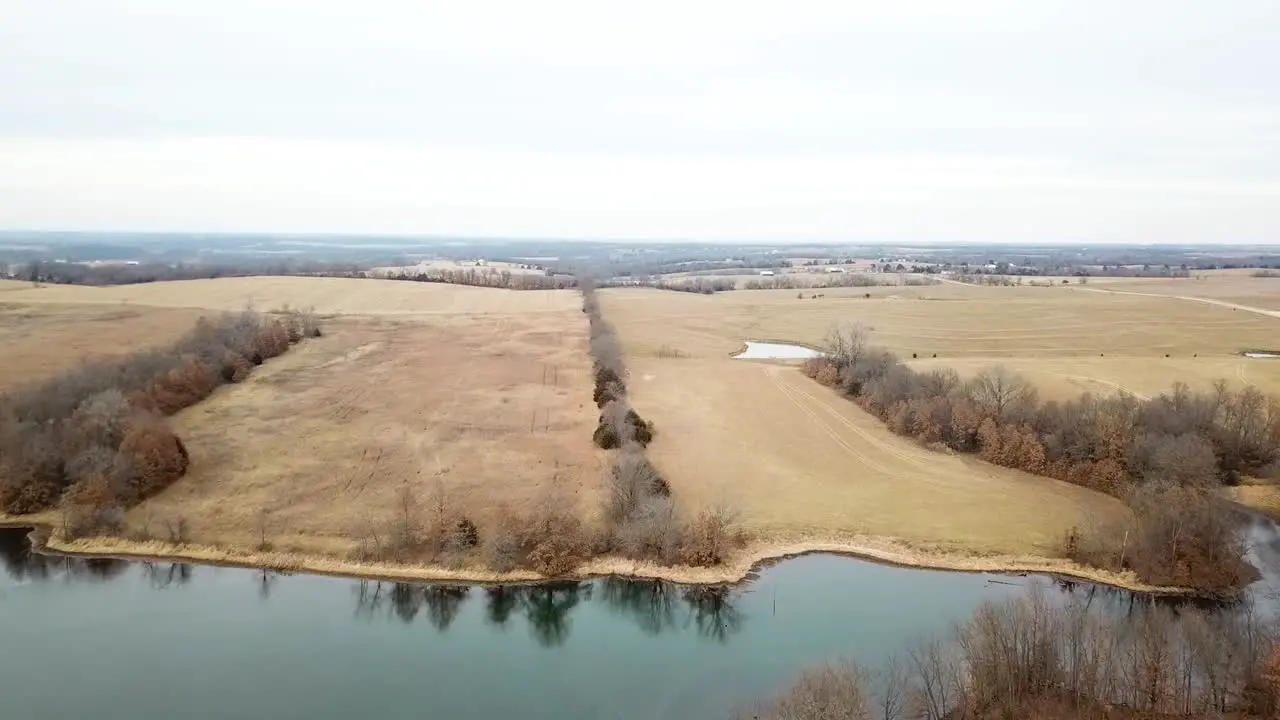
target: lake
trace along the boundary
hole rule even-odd
[[[1024,592],[1026,584],[1043,583],[1055,594],[1080,593],[1125,612],[1135,602],[1129,593],[1038,578],[906,569],[827,555],[807,555],[764,568],[749,582],[729,587],[683,586],[661,582],[606,579],[527,586],[482,586],[393,583],[178,564],[66,558],[28,553],[24,530],[0,529],[0,718],[126,717],[135,720],[181,717],[363,718],[713,718],[790,680],[802,666],[843,655],[874,666],[918,636],[945,631],[984,602]],[[1279,547],[1273,523],[1259,521],[1249,532],[1270,567]],[[1260,589],[1276,576],[1266,569]]]

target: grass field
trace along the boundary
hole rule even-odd
[[[28,283],[0,280],[0,302],[23,304],[55,303],[133,305],[236,311],[250,306],[263,310],[281,307],[310,308],[321,314],[421,315],[434,314],[559,312],[577,303],[573,291],[544,292],[494,293],[491,289],[432,283],[311,277],[248,277],[165,282],[105,287],[51,285],[34,288]]]
[[[0,361],[4,364],[0,377],[0,392],[46,379],[89,358],[114,356],[165,344],[187,331],[204,312],[197,309],[47,303],[31,304],[7,302],[11,294],[0,292]]]
[[[326,335],[269,364],[245,382],[177,415],[175,425],[191,451],[193,466],[183,480],[130,514],[137,524],[148,516],[186,516],[195,542],[255,546],[264,518],[268,539],[277,550],[344,554],[374,531],[385,536],[399,509],[400,488],[409,487],[424,513],[442,491],[447,505],[490,529],[500,507],[526,511],[552,492],[594,510],[601,468],[589,440],[595,422],[580,314],[576,310],[557,314],[429,317],[415,320],[368,317],[335,319],[326,325]]]
[[[928,287],[855,288],[826,291],[825,299],[797,299],[794,291],[753,291],[702,296],[640,289],[614,289],[600,293],[605,314],[617,327],[631,366],[631,396],[639,412],[657,424],[658,438],[649,450],[677,493],[692,505],[725,503],[736,509],[745,525],[779,541],[847,534],[886,536],[919,547],[996,553],[1055,551],[1066,528],[1111,522],[1124,512],[1119,502],[1087,490],[929,450],[894,434],[849,402],[804,377],[793,364],[731,359],[747,338],[820,344],[833,321],[858,321],[871,328],[871,340],[920,366],[954,367],[964,374],[1001,362],[1028,376],[1047,398],[1068,398],[1083,392],[1157,394],[1179,380],[1204,388],[1220,377],[1235,385],[1252,383],[1272,393],[1280,389],[1280,361],[1244,359],[1239,350],[1269,345],[1280,329],[1280,319],[1175,298],[1095,292],[1075,286],[993,288],[948,284]]]
[[[278,550],[345,554],[374,527],[384,534],[406,485],[425,507],[442,490],[449,506],[484,526],[502,506],[524,511],[551,492],[594,511],[602,464],[589,440],[595,423],[585,325],[577,294],[569,291],[511,291],[395,281],[262,277],[175,282],[103,288],[0,283],[0,362],[28,369],[20,375],[31,379],[87,356],[163,343],[184,331],[203,313],[245,308],[313,307],[325,317],[325,334],[258,368],[247,381],[227,387],[172,419],[193,460],[185,478],[129,513],[130,526],[140,527],[150,520],[186,518],[193,543],[256,548],[265,524],[269,540]]]
[[[919,447],[785,363],[731,359],[747,339],[820,344],[833,321],[858,321],[871,328],[871,339],[921,367],[952,367],[966,374],[999,362],[1027,375],[1046,397],[1065,398],[1084,390],[1154,395],[1178,380],[1204,387],[1218,378],[1280,394],[1280,361],[1243,359],[1240,350],[1274,346],[1280,319],[1262,313],[1178,297],[1197,297],[1263,309],[1278,306],[1268,289],[1280,290],[1280,281],[1235,275],[1203,280],[1131,280],[1084,286],[990,288],[962,285],[826,289],[822,299],[797,299],[795,291],[741,291],[707,296],[633,288],[600,291],[604,315],[618,330],[628,359],[632,403],[658,430],[650,451],[686,514],[717,505],[729,507],[755,539],[743,558],[812,548],[863,548],[876,557],[903,559],[908,550],[1002,557],[1054,555],[1067,528],[1108,524],[1126,513],[1118,501],[1082,488]],[[204,313],[245,308],[314,307],[325,319],[325,337],[306,342],[173,419],[193,458],[188,476],[128,515],[132,526],[181,514],[195,543],[252,550],[264,535],[277,553],[345,555],[375,526],[388,523],[406,486],[425,504],[442,487],[447,503],[485,527],[506,507],[523,511],[553,491],[588,516],[596,511],[606,457],[589,443],[595,422],[585,324],[578,295],[570,291],[508,291],[434,284],[319,278],[237,278],[98,288],[0,283],[0,359],[21,378],[35,378],[88,355],[165,342]]]

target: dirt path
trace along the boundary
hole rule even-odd
[[[1195,296],[1165,294],[1090,288],[1074,288],[1083,291],[1098,293],[1175,299],[1225,307],[1280,319],[1280,311],[1272,310],[1220,300]]]

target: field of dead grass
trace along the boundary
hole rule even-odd
[[[0,287],[0,362],[29,379],[92,355],[124,351],[173,339],[204,313],[245,308],[312,307],[325,316],[324,334],[261,366],[245,382],[227,387],[171,419],[192,457],[186,477],[128,514],[128,525],[163,535],[160,522],[184,517],[193,543],[253,550],[265,536],[277,551],[344,555],[373,530],[385,536],[405,486],[424,507],[442,491],[448,506],[486,528],[503,506],[522,512],[551,493],[594,512],[600,479],[600,461],[590,440],[595,421],[585,322],[576,292],[514,291],[378,280],[264,277],[190,281],[104,288],[6,283]],[[18,373],[5,373],[5,381],[19,381]]]
[[[797,299],[795,291],[745,291],[706,296],[641,289],[602,290],[603,315],[616,325],[628,357],[632,403],[659,433],[650,451],[686,512],[716,505],[730,506],[755,540],[731,566],[772,555],[823,547],[925,565],[1033,568],[1038,556],[1053,555],[1066,528],[1112,523],[1126,512],[1116,500],[1083,489],[919,447],[785,364],[731,360],[746,338],[820,344],[832,322],[855,320],[872,328],[872,341],[920,364],[955,367],[964,374],[1000,361],[1030,376],[1048,397],[1067,396],[1084,389],[1154,394],[1178,379],[1203,386],[1218,377],[1280,389],[1280,364],[1242,359],[1239,350],[1272,345],[1280,319],[1218,305],[1076,287],[987,288],[946,284],[934,286],[826,289],[824,299]],[[603,458],[588,442],[595,421],[584,319],[576,292],[517,292],[432,284],[320,278],[237,278],[108,288],[32,287],[25,283],[0,283],[0,301],[34,316],[172,313],[179,332],[203,311],[293,305],[327,314],[325,337],[304,343],[174,420],[193,457],[189,475],[128,516],[131,526],[181,514],[196,545],[230,547],[238,557],[250,556],[264,533],[274,553],[296,558],[341,556],[396,512],[398,490],[408,484],[425,503],[441,487],[450,506],[470,516],[485,530],[503,505],[522,510],[554,488],[587,515],[597,507]],[[107,335],[78,347],[88,354],[111,343]]]
[[[1055,553],[1066,529],[1114,522],[1126,512],[1118,501],[1091,491],[923,448],[893,433],[851,403],[804,377],[793,364],[736,360],[729,357],[748,339],[820,344],[833,321],[859,321],[872,329],[871,340],[922,366],[954,367],[964,374],[1001,362],[1029,376],[1047,397],[1067,398],[1083,392],[1157,394],[1179,380],[1203,388],[1219,378],[1280,392],[1280,362],[1241,358],[1238,351],[1275,343],[1280,320],[1224,307],[1161,297],[1093,292],[1072,286],[990,288],[949,284],[925,287],[827,289],[825,299],[797,299],[794,291],[753,291],[701,296],[644,289],[611,289],[600,293],[604,314],[616,326],[628,357],[632,403],[658,430],[650,453],[687,507],[728,504],[757,535],[778,541],[829,540],[858,535],[886,537],[921,549],[978,553]]]
[[[1214,300],[1273,311],[1280,311],[1280,277],[1254,277],[1256,270],[1248,269],[1225,270],[1193,272],[1190,278],[1148,279],[1128,280],[1107,285],[1106,289],[1198,298]]]
[[[278,551],[346,556],[363,539],[388,536],[400,509],[402,488],[409,488],[421,514],[428,513],[442,492],[448,510],[463,514],[485,530],[495,527],[500,507],[525,512],[552,493],[587,510],[596,508],[601,465],[588,439],[596,421],[580,311],[518,315],[336,318],[325,324],[325,335],[260,368],[250,378],[175,416],[174,425],[190,451],[192,464],[185,478],[129,514],[130,526],[143,527],[154,518],[186,517],[193,543],[254,549],[264,537]]]
[[[89,358],[116,356],[169,343],[187,331],[204,312],[197,309],[44,303],[32,304],[8,302],[12,294],[0,291],[0,392],[41,381],[68,369]]]
[[[432,283],[422,283],[387,280],[307,277],[245,277],[165,282],[105,287],[51,285],[34,288],[28,283],[6,283],[0,286],[0,302],[27,304],[40,303],[82,304],[118,304],[238,311],[250,306],[260,310],[274,309],[286,305],[297,308],[311,308],[321,314],[419,315],[423,314],[510,313],[559,312],[578,306],[577,294],[571,290],[495,293],[492,289]]]

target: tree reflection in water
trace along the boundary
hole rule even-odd
[[[362,580],[356,583],[354,590],[356,598],[356,616],[370,618],[384,611],[407,624],[413,622],[421,610],[425,608],[428,621],[439,631],[446,631],[455,619],[463,603],[470,594],[471,586],[459,585],[419,585],[408,583],[386,583],[378,581]]]
[[[18,582],[30,581],[35,582],[66,578],[106,581],[116,578],[126,571],[129,565],[127,561],[105,558],[82,558],[48,555],[31,552],[27,538],[30,528],[0,528],[0,561],[9,577]]]
[[[523,593],[523,587],[501,585],[485,587],[486,605],[486,620],[491,624],[504,629],[512,613],[520,604]]]
[[[567,640],[571,626],[568,614],[582,600],[591,600],[593,588],[592,583],[571,581],[536,585],[524,587],[523,605],[532,635],[537,642],[544,647],[553,647],[561,645]]]
[[[736,608],[733,602],[733,590],[726,586],[690,586],[683,591],[682,597],[689,606],[691,621],[696,628],[700,636],[723,643],[731,635],[735,634],[742,628],[743,616]]]
[[[175,585],[185,585],[191,580],[193,573],[193,566],[183,563],[159,563],[143,560],[140,564],[143,574],[148,580],[151,586],[156,589],[163,589]]]
[[[630,580],[619,578],[603,578],[601,582],[601,598],[609,608],[622,615],[634,618],[641,630],[648,634],[657,635],[674,627],[676,622],[675,604],[679,593],[675,584],[659,580]]]
[[[525,585],[497,585],[483,588],[486,623],[505,629],[514,615],[522,615],[529,625],[531,637],[542,647],[555,647],[565,644],[571,633],[571,614],[574,609],[598,596],[610,609],[635,621],[643,632],[654,635],[683,628],[693,628],[701,637],[722,643],[742,628],[743,617],[734,604],[734,592],[730,587],[681,586],[665,581],[607,578],[595,581],[567,581]],[[424,608],[429,622],[441,632],[448,628],[469,596],[470,587],[463,585],[418,585],[406,583],[387,583],[365,580],[355,584],[356,615],[362,617],[393,616],[405,623],[412,623]],[[686,612],[678,611],[682,602]]]

